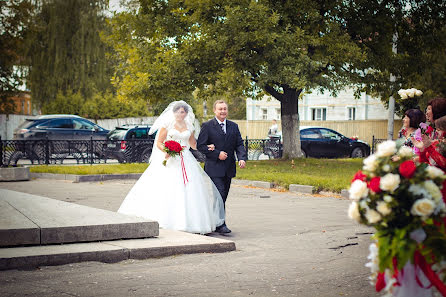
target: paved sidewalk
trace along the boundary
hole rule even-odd
[[[0,296],[7,296],[179,296],[378,296],[368,282],[369,269],[365,267],[372,229],[354,224],[347,217],[348,200],[342,198],[317,195],[308,195],[239,186],[233,185],[227,203],[227,225],[234,231],[228,236],[217,236],[236,242],[237,250],[233,252],[183,255],[143,260],[128,260],[112,264],[93,262],[41,267],[33,270],[12,270],[0,272]],[[87,183],[38,179],[27,182],[0,183],[0,188],[14,190],[112,211],[116,211],[125,196],[135,181],[114,181]]]

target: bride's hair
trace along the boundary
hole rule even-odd
[[[178,103],[174,105],[173,110],[174,113],[178,111],[181,108],[183,108],[186,113],[190,112],[189,111],[189,109],[188,105],[182,102],[178,102]]]

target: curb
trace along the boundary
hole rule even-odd
[[[127,180],[139,179],[142,174],[141,173],[125,174],[113,174],[91,175],[80,175],[64,174],[42,173],[30,173],[31,178],[55,179],[56,180],[69,180],[75,183],[84,182],[90,182],[122,179]],[[232,184],[237,185],[257,187],[258,188],[270,189],[275,187],[274,183],[270,182],[260,181],[246,180],[236,179],[232,179]],[[316,192],[313,186],[308,185],[290,184],[289,187],[289,191],[292,192],[312,194]],[[341,196],[344,198],[349,198],[348,190],[344,188],[341,192]]]
[[[23,181],[30,180],[30,168],[28,167],[7,167],[5,168],[0,168],[0,180],[1,182],[6,181]]]
[[[127,179],[139,179],[142,174],[141,173],[125,174],[113,174],[91,175],[80,175],[64,174],[42,173],[30,173],[31,178],[53,179],[56,180],[67,180],[72,181],[75,183],[83,182],[104,181],[108,180]]]
[[[89,261],[96,261],[106,263],[114,263],[130,259],[141,259],[156,258],[182,254],[205,253],[221,253],[235,251],[236,247],[233,241],[218,238],[185,233],[185,232],[160,229],[160,236],[153,238],[120,240],[84,243],[77,243],[58,245],[30,246],[0,249],[0,271],[4,270],[28,268],[43,266],[61,265]]]

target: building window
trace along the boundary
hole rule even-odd
[[[279,120],[281,119],[281,110],[282,109],[278,108],[276,110],[276,119]]]
[[[348,120],[356,120],[356,108],[354,107],[348,107]]]
[[[267,109],[262,109],[262,120],[267,120],[268,119],[267,116]]]
[[[326,108],[312,108],[312,120],[315,121],[325,121],[326,119]]]

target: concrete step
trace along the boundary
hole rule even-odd
[[[154,237],[159,235],[159,226],[157,222],[104,210],[56,200],[34,195],[2,189],[0,189],[0,247],[27,245],[40,245],[66,243],[100,241]]]
[[[211,252],[215,253],[226,252],[235,250],[235,243],[231,241],[218,238],[187,233],[185,232],[161,229],[158,237],[145,239],[133,239],[97,242],[56,245],[36,246],[5,248],[0,248],[0,270],[27,268],[42,266],[57,265],[88,261],[96,261],[110,263],[131,259],[142,259],[164,257],[178,254],[205,253]]]

